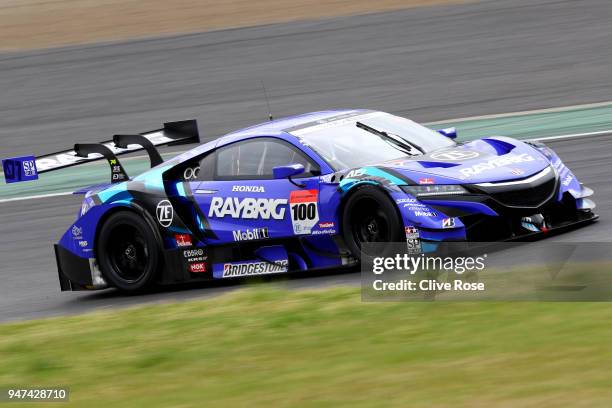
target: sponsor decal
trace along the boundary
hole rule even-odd
[[[479,157],[481,155],[478,151],[460,150],[453,150],[449,151],[444,151],[430,154],[430,157],[435,160],[452,161],[460,161],[472,159]]]
[[[170,226],[173,221],[173,208],[171,204],[168,200],[162,200],[157,204],[156,211],[157,219],[161,226],[166,227]]]
[[[200,169],[200,168],[201,167],[198,166],[194,167],[189,167],[185,169],[183,174],[184,180],[188,181],[190,180],[194,180],[198,177]]]
[[[574,178],[572,174],[568,174],[564,179],[562,182],[562,185],[566,187],[570,185],[570,184]]]
[[[436,217],[437,215],[438,214],[432,211],[427,211],[417,210],[411,209],[417,217]]]
[[[404,159],[393,159],[395,160],[386,161],[385,163],[391,166],[401,166],[408,162]]]
[[[333,173],[321,176],[320,177],[320,181],[323,183],[337,183],[336,176],[337,175]]]
[[[466,168],[460,169],[460,171],[465,177],[473,176],[477,175],[483,172],[497,168],[502,167],[513,164],[533,161],[536,159],[526,153],[521,154],[507,157],[501,157],[482,162]]]
[[[84,200],[81,207],[81,216],[85,215],[95,204],[95,202],[89,197],[88,197],[84,199]]]
[[[352,170],[348,172],[345,178],[356,178],[364,175],[365,174],[365,170],[361,169],[355,169],[357,170]]]
[[[192,246],[192,242],[191,235],[189,234],[175,234],[174,236],[176,243],[178,247],[183,247]]]
[[[36,160],[36,165],[39,172],[65,166],[70,164],[79,163],[101,158],[101,154],[91,154],[86,158],[79,157],[72,149],[72,151],[68,151]],[[144,135],[149,140],[155,145],[157,145],[174,141],[174,140],[166,136],[161,131]],[[134,145],[130,145],[126,148],[119,148],[115,146],[114,142],[110,141],[102,144],[110,149],[114,154],[130,151],[139,150],[141,146]]]
[[[22,162],[23,170],[25,176],[28,177],[32,177],[37,175],[36,167],[35,165],[35,161],[33,160],[27,160]]]
[[[201,273],[206,272],[206,263],[204,262],[196,262],[194,263],[190,263],[189,266],[189,272],[194,273]]]
[[[414,198],[399,198],[401,199],[396,199],[396,203],[398,204],[407,203],[417,203],[417,200]]]
[[[200,248],[196,248],[192,249],[184,250],[182,254],[184,259],[185,259],[188,264],[207,261],[207,257],[204,250],[205,249]]]
[[[425,184],[427,185],[434,184],[434,182],[433,178],[420,178],[418,181],[419,184]]]
[[[453,218],[444,218],[442,221],[442,228],[451,228],[455,227],[455,219]]]
[[[324,129],[327,129],[345,125],[353,125],[357,121],[362,121],[374,117],[381,116],[382,112],[371,112],[373,113],[361,114],[349,113],[311,122],[313,124],[300,125],[294,128],[289,129],[288,132],[297,137],[300,137],[306,134]]]
[[[414,254],[421,253],[421,244],[419,239],[408,239],[406,240],[408,252],[410,254]]]
[[[109,163],[111,167],[111,177],[113,181],[118,180],[124,180],[125,176],[122,171],[121,167],[118,163],[116,159],[111,159],[110,158]]]
[[[74,151],[72,151],[67,153],[63,153],[47,158],[37,160],[36,164],[39,171],[47,170],[71,164],[78,162],[86,161],[79,157],[78,157]],[[96,154],[92,154],[87,157],[95,157],[99,158],[102,155]]]
[[[255,219],[275,219],[279,220],[284,218],[286,199],[246,198],[229,197],[225,198],[219,197],[213,197],[211,203],[208,214],[209,217],[213,217],[222,218],[229,215],[232,218]]]
[[[71,230],[71,231],[73,238],[74,239],[81,240],[82,238],[82,228],[75,225],[74,225]]]
[[[81,240],[80,242],[79,240],[79,246],[83,248],[88,246],[88,241]]]
[[[260,186],[242,185],[236,185],[232,187],[232,191],[235,192],[247,192],[262,193],[266,192],[264,186]]]
[[[275,273],[288,272],[288,260],[284,260],[280,260],[273,262],[258,261],[235,263],[227,263],[223,264],[223,271],[222,278],[247,276],[252,275],[261,275]]]
[[[406,226],[405,228],[405,232],[406,236],[414,237],[414,236],[418,237],[418,230],[416,227],[412,226]]]
[[[514,168],[510,170],[513,175],[518,175],[516,176],[521,175],[525,173],[521,170],[517,168]]]
[[[414,201],[416,202],[405,203],[403,206],[404,208],[408,207],[411,211],[412,210],[415,208],[419,209],[428,208],[427,205],[419,202]]]
[[[204,255],[204,250],[201,248],[197,248],[195,249],[184,250],[183,252],[183,256],[186,258],[190,258]]]
[[[319,228],[333,228],[335,227],[335,223],[333,222],[322,222],[318,224]]]
[[[421,245],[419,237],[419,233],[417,228],[413,226],[406,226],[405,229],[407,248],[409,254],[415,254],[421,252]]]
[[[329,229],[314,230],[310,233],[313,235],[332,235],[337,233],[336,229],[334,228]]]
[[[404,204],[403,207],[406,208],[406,207],[411,211],[420,211],[427,210],[428,208],[425,204],[419,203],[406,203],[408,204]]]
[[[318,190],[296,190],[298,191],[291,191],[289,200],[292,223],[294,234],[299,235],[311,233],[313,228],[319,221],[318,206]]]
[[[269,236],[268,228],[253,228],[255,229],[240,230],[236,230],[232,232],[234,241],[245,241],[265,239],[271,238]]]

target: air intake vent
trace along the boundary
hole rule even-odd
[[[496,201],[501,204],[508,207],[531,208],[537,208],[543,206],[556,194],[558,185],[556,174],[552,168],[548,167],[539,173],[526,179],[507,182],[491,183],[481,183],[470,186],[488,195]]]

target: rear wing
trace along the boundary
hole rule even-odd
[[[106,158],[111,169],[111,183],[126,181],[128,177],[117,156],[144,149],[148,153],[152,167],[164,162],[156,147],[196,143],[200,143],[197,121],[192,120],[164,123],[163,128],[134,135],[115,135],[112,140],[106,141],[96,144],[76,144],[72,150],[66,150],[40,156],[25,156],[10,158],[2,160],[5,179],[6,183],[20,182],[38,179],[38,174],[61,169]]]

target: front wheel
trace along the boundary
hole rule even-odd
[[[110,284],[123,291],[130,292],[137,292],[142,291],[150,287],[157,275],[160,256],[159,246],[154,234],[146,221],[141,217],[129,211],[124,211],[111,215],[103,225],[97,241],[97,256],[101,271],[104,277]]]
[[[364,246],[368,243],[379,243],[400,242],[405,240],[402,221],[395,205],[389,197],[378,188],[367,186],[361,188],[348,199],[344,208],[342,225],[344,239],[352,254],[360,259],[362,253],[367,256],[384,255],[380,253],[368,253]]]

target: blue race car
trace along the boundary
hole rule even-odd
[[[78,217],[55,246],[61,290],[97,289],[112,286],[124,291],[140,291],[152,285],[357,266],[364,242],[405,242],[410,253],[426,252],[442,241],[481,241],[520,240],[596,220],[590,189],[582,185],[554,152],[542,144],[503,137],[489,137],[465,143],[455,143],[455,129],[433,131],[408,119],[368,109],[317,112],[276,120],[244,129],[201,145],[164,162],[154,146],[199,141],[196,121],[168,122],[162,129],[137,135],[116,135],[111,143],[76,145],[74,150],[38,157],[9,158],[4,164],[7,181],[21,181],[36,178],[38,173],[106,157],[111,167],[111,183],[86,188]],[[130,179],[116,156],[142,147],[149,153],[152,169]]]

